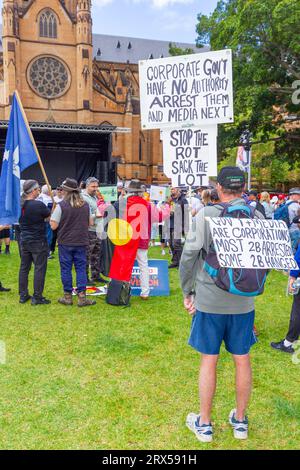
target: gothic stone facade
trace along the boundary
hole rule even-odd
[[[103,123],[130,129],[131,133],[114,133],[112,140],[112,155],[118,162],[118,177],[125,179],[136,177],[148,183],[155,182],[160,183],[168,181],[160,170],[162,163],[162,151],[159,131],[141,131],[138,74],[137,64],[100,62],[93,58],[91,0],[23,0],[4,0],[2,14],[2,42],[3,50],[0,68],[0,120],[9,119],[11,97],[17,89],[30,122],[48,122],[90,125]]]

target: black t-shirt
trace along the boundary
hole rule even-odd
[[[21,216],[19,220],[21,233],[21,242],[34,241],[46,241],[46,225],[44,220],[49,216],[51,212],[49,208],[45,206],[45,204],[40,201],[33,200],[25,201],[24,205],[21,211]]]

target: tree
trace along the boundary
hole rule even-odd
[[[220,0],[214,12],[209,16],[199,14],[197,28],[198,35],[197,44],[201,46],[209,43],[213,51],[228,48],[232,49],[233,55],[235,105],[235,125],[221,126],[219,143],[221,156],[226,158],[227,148],[238,142],[242,132],[247,125],[256,139],[266,141],[271,137],[280,137],[274,148],[275,156],[284,159],[293,167],[299,158],[299,149],[300,129],[295,126],[287,130],[285,118],[289,114],[296,114],[300,120],[299,105],[296,100],[292,101],[292,96],[296,96],[295,80],[300,80],[300,47],[299,40],[300,6],[300,0]]]
[[[183,49],[179,47],[175,44],[171,43],[169,43],[169,52],[171,56],[187,55],[195,53],[194,49],[192,48],[187,48]],[[196,47],[198,47],[197,45]]]

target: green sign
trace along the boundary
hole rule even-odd
[[[118,199],[118,197],[117,186],[102,186],[104,187],[99,187],[99,190],[103,197],[105,201],[106,202],[110,202],[117,201]]]

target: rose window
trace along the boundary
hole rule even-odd
[[[31,87],[36,93],[44,98],[51,99],[57,98],[66,92],[70,84],[70,76],[66,65],[58,59],[54,57],[39,57],[30,64],[28,71],[28,80]]]

